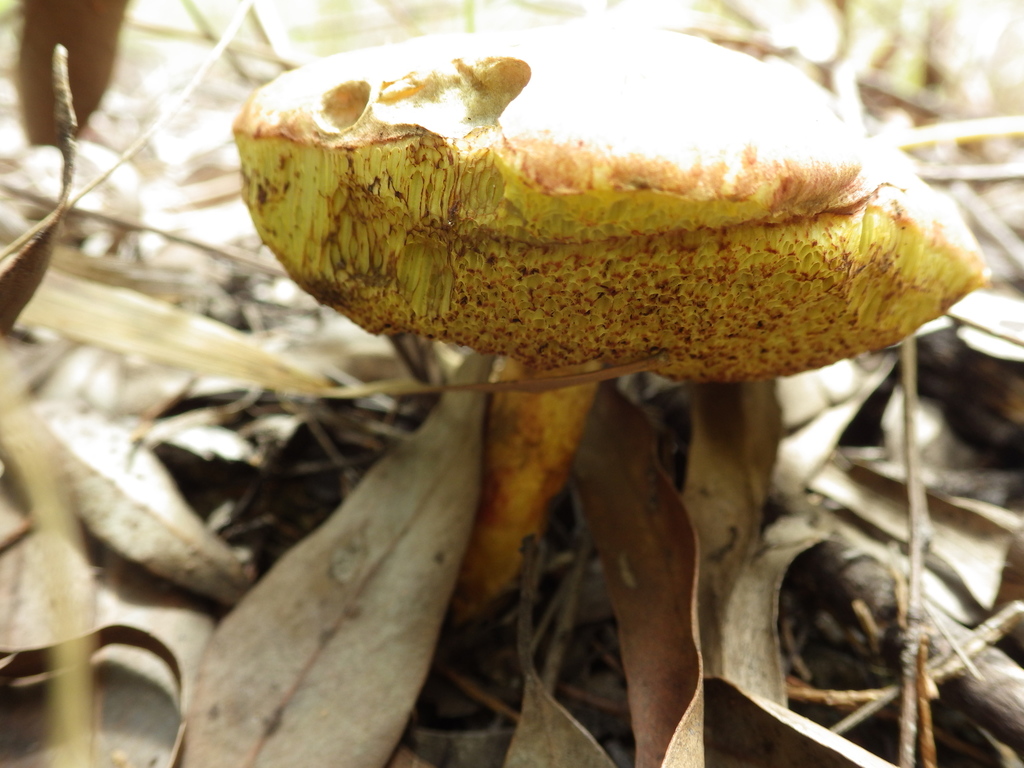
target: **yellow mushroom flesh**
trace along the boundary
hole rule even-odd
[[[905,157],[850,134],[812,94],[755,59],[683,35],[661,32],[611,34],[554,29],[516,35],[445,36],[334,56],[285,75],[254,94],[234,124],[249,206],[260,235],[301,287],[374,333],[411,332],[513,357],[539,371],[597,360],[614,365],[656,357],[655,370],[671,378],[724,381],[760,379],[797,372],[897,342],[987,280],[975,241],[951,205],[914,176]]]

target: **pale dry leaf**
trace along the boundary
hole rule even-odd
[[[777,393],[781,409],[783,425],[787,431],[801,427],[820,416],[822,412],[834,406],[847,401],[859,390],[867,373],[858,363],[852,360],[842,360],[828,366],[780,378],[776,381]]]
[[[705,682],[708,764],[717,768],[894,768],[891,764],[808,719],[771,701],[745,692],[721,679],[708,678]]]
[[[778,633],[778,597],[782,582],[791,563],[801,552],[825,538],[827,531],[816,528],[800,517],[784,516],[764,530],[757,553],[741,568],[726,610],[725,627],[729,680],[746,690],[757,691],[766,699],[782,704],[786,702],[785,676]]]
[[[734,384],[700,384],[693,388],[692,416],[693,426],[683,501],[698,536],[700,555],[699,618],[705,673],[731,677],[730,671],[746,669],[748,649],[731,641],[727,624],[728,605],[741,570],[754,554],[760,533],[762,514],[781,430],[780,416],[772,381]]]
[[[266,351],[253,338],[224,324],[127,289],[108,286],[52,272],[45,279],[20,317],[20,322],[50,329],[73,340],[126,354],[139,354],[153,361],[182,368],[200,374],[240,379],[270,389],[309,393],[325,391],[331,384],[322,377],[301,369],[279,356]]]
[[[174,765],[184,731],[177,703],[181,689],[180,667],[173,651],[157,637],[139,628],[125,625],[105,625],[75,637],[73,641],[85,653],[86,671],[98,673],[95,687],[81,688],[74,692],[83,702],[91,699],[95,690],[100,716],[96,727],[88,728],[93,754],[91,760],[83,754],[67,765],[93,765],[99,768],[119,768],[127,764]],[[0,648],[0,663],[6,695],[0,698],[0,735],[12,726],[20,726],[35,738],[19,745],[17,740],[0,738],[0,763],[6,766],[24,761],[49,766],[62,751],[60,743],[53,738],[53,708],[46,708],[38,692],[52,687],[71,673],[71,669],[53,656],[65,642],[34,647]],[[113,648],[161,661],[170,680],[171,691],[164,691],[156,681],[133,673],[132,669],[108,663],[92,664]],[[131,688],[123,695],[109,696],[120,688]],[[27,685],[14,686],[15,681],[27,681]]]
[[[1021,361],[1024,357],[1021,348],[1024,344],[1024,328],[1020,320],[1024,311],[1024,295],[1005,286],[998,291],[991,289],[978,290],[965,297],[949,310],[949,315],[968,327],[959,329],[958,334],[964,342],[973,348],[986,354],[1003,359]]]
[[[504,768],[611,768],[615,765],[589,732],[560,704],[547,692],[535,671],[531,669],[525,675],[521,720],[514,735],[505,759]]]
[[[78,514],[92,533],[118,553],[174,583],[227,604],[235,603],[246,589],[249,581],[240,562],[226,545],[208,530],[180,494],[166,469],[146,448],[133,446],[131,431],[96,414],[66,404],[51,402],[39,404],[37,411],[56,438],[57,458],[73,493]]]
[[[411,729],[409,740],[416,754],[428,763],[449,768],[501,768],[514,731],[512,727],[504,727],[467,730],[441,730],[416,726]]]
[[[662,764],[671,741],[677,761],[687,754],[692,766],[702,765],[702,722],[697,697],[703,683],[696,622],[697,556],[696,538],[678,494],[657,461],[657,435],[645,415],[607,384],[601,387],[578,452],[574,472],[582,505],[604,568],[610,597],[616,615],[636,747],[636,768],[655,768]]]
[[[928,499],[934,531],[930,551],[954,569],[964,585],[982,606],[989,608],[993,606],[1001,579],[1001,572],[1012,537],[1012,531],[966,507],[958,506],[955,501],[929,494]],[[847,472],[834,464],[829,464],[810,483],[813,490],[836,501],[897,541],[906,542],[908,535],[906,490],[902,483],[884,477],[865,466],[854,466]]]
[[[881,366],[869,375],[862,378],[855,391],[845,400],[823,410],[812,421],[781,440],[773,476],[773,484],[786,498],[804,494],[807,483],[826,463],[834,451],[845,429],[861,409],[865,401],[881,384],[892,370],[895,360]]]
[[[92,625],[94,617],[95,572],[79,549],[63,539],[37,530],[33,531],[0,553],[0,647],[29,647],[45,645],[56,641],[59,624],[53,614],[54,605],[52,595],[55,585],[52,575],[56,563],[60,562],[67,573],[74,591],[68,601],[81,608],[83,625]]]
[[[99,569],[84,560],[79,552],[65,543],[58,549],[40,547],[39,534],[34,532],[0,555],[0,648],[36,648],[51,645],[57,638],[48,613],[52,603],[48,573],[52,572],[55,554],[61,554],[73,568],[71,582],[77,588],[73,600],[87,616],[88,626],[128,625],[142,629],[165,644],[176,659],[181,675],[181,685],[165,662],[149,651],[122,645],[109,645],[93,656],[97,713],[94,741],[95,768],[122,768],[126,765],[167,765],[174,745],[181,717],[178,703],[195,677],[201,652],[213,630],[213,620],[199,599],[167,587],[166,583],[106,549],[100,552]],[[42,683],[38,690],[5,688],[0,695],[0,765],[52,764],[44,728],[48,716]],[[18,734],[17,738],[4,738],[4,734]]]
[[[201,656],[214,630],[214,621],[201,600],[173,588],[136,565],[107,550],[100,561],[103,576],[98,593],[98,625],[128,625],[140,628],[162,641],[174,655],[180,672],[180,684],[161,659],[149,652],[123,645],[111,645],[101,650],[95,657],[99,718],[95,741],[98,766],[167,766],[189,692],[194,688]]]
[[[414,752],[406,747],[400,746],[395,752],[391,759],[387,764],[386,768],[435,768],[432,764],[421,758]]]
[[[185,765],[191,768],[214,766],[247,766],[344,765],[348,768],[380,768],[391,758],[427,673],[469,533],[479,493],[483,396],[461,392],[446,394],[422,428],[376,464],[338,510],[323,525],[284,556],[220,625],[205,659],[189,721],[190,732]],[[486,377],[486,366],[474,357],[466,376],[474,380]]]
[[[141,567],[109,550],[104,550],[97,559],[103,574],[97,589],[97,625],[126,625],[138,627],[158,638],[174,653],[180,671],[182,695],[188,695],[194,688],[203,654],[215,628],[215,620],[208,602],[182,590],[169,587],[165,581],[151,574]],[[176,687],[164,668],[157,668],[155,659],[151,659],[146,675],[161,679],[167,692],[173,693]]]
[[[4,491],[2,484],[3,472],[3,464],[0,460],[0,556],[8,546],[27,533],[31,526],[31,522]]]

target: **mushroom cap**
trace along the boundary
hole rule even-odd
[[[670,32],[554,28],[515,34],[423,37],[397,45],[339,54],[283,75],[251,96],[233,125],[244,172],[245,197],[260,235],[300,286],[374,333],[412,332],[510,356],[540,371],[597,360],[616,365],[654,358],[653,370],[673,378],[738,382],[794,373],[895,343],[987,280],[977,245],[951,203],[919,181],[902,154],[851,134],[808,85],[779,69],[698,39]]]

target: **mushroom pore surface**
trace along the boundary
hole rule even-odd
[[[411,332],[513,357],[539,371],[598,360],[612,365],[654,358],[653,370],[673,378],[735,382],[794,373],[897,342],[987,280],[976,244],[952,205],[916,178],[903,155],[852,135],[828,110],[808,84],[749,57],[676,33],[550,29],[518,34],[428,37],[393,46],[341,54],[286,74],[254,94],[235,121],[247,202],[260,235],[301,287],[374,333]]]

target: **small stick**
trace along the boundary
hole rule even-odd
[[[921,757],[921,762],[924,768],[938,768],[931,707],[930,703],[935,689],[934,685],[927,672],[928,648],[928,642],[926,637],[921,635],[917,656],[917,701],[920,724],[918,739],[918,747]]]
[[[575,549],[575,556],[572,566],[563,583],[564,587],[560,609],[556,617],[551,644],[542,671],[541,679],[549,693],[554,692],[576,621],[583,578],[592,548],[590,534],[585,529]]]
[[[983,231],[999,244],[1012,261],[1018,272],[1024,271],[1024,243],[1016,233],[989,205],[967,182],[955,182],[949,190],[955,198],[966,210]]]
[[[933,533],[924,486],[920,475],[919,458],[916,440],[917,382],[916,342],[911,336],[901,344],[901,378],[904,394],[904,453],[909,513],[909,564],[906,626],[903,648],[900,655],[902,685],[900,715],[899,765],[903,768],[914,768],[918,725],[917,671],[919,647],[926,640],[923,589],[924,561]]]
[[[161,228],[130,217],[80,208],[67,211],[67,216],[92,219],[126,230],[150,232],[161,236],[166,240],[189,246],[202,251],[234,261],[250,269],[276,277],[282,277],[286,274],[280,264],[263,260],[248,251],[234,246],[209,243]],[[49,198],[0,181],[0,190],[10,195],[41,205],[57,205]]]
[[[929,615],[932,626],[937,627],[939,631],[949,645],[952,651],[960,660],[966,672],[976,679],[981,679],[982,675],[972,659],[966,654],[958,641],[952,634],[944,623],[935,621],[934,617],[926,606],[926,611]]]
[[[889,688],[875,689],[843,690],[821,689],[815,688],[800,680],[790,677],[787,681],[787,697],[791,700],[818,704],[841,709],[850,709],[874,702],[888,694]]]
[[[964,656],[972,658],[1000,640],[1013,629],[1024,616],[1024,601],[1013,601],[1005,606],[997,613],[974,629],[960,647]],[[894,685],[881,690],[878,697],[831,727],[831,731],[840,734],[847,732],[883,709],[897,698],[899,691],[898,687]],[[937,685],[959,674],[965,669],[963,660],[958,654],[952,652],[930,662],[928,668],[932,680]]]
[[[514,723],[518,723],[521,715],[500,699],[486,691],[469,678],[442,664],[434,663],[434,669],[450,681],[463,693],[474,701],[484,706]]]

